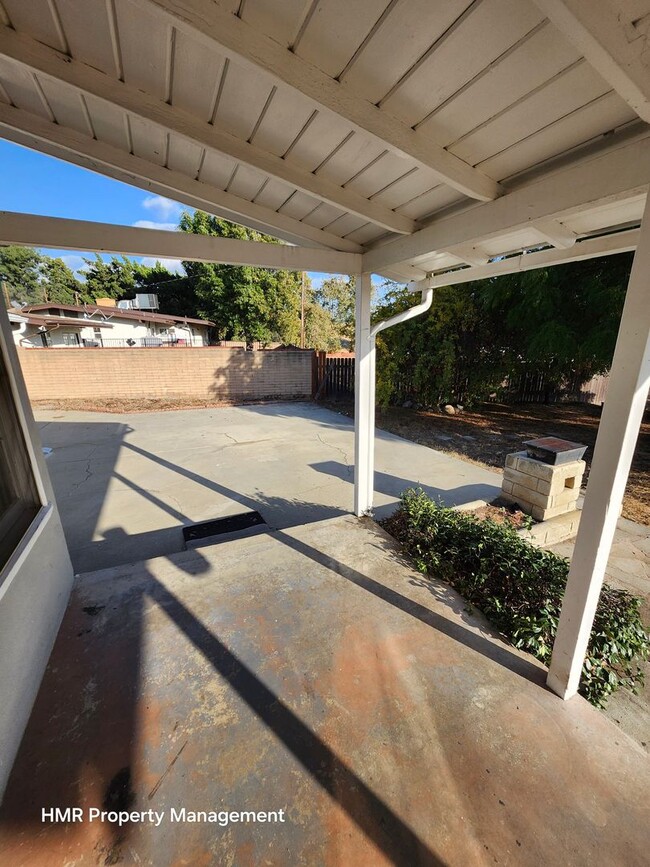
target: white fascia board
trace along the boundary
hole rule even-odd
[[[100,223],[4,211],[0,211],[0,244],[10,244],[128,255],[241,265],[301,271],[305,270],[332,273],[354,274],[360,270],[361,256],[357,254],[251,241]]]
[[[422,285],[433,287],[453,285],[546,267],[565,263],[573,262],[635,250],[638,242],[639,229],[632,229],[604,236],[586,239],[577,243],[571,249],[547,249],[523,254],[480,266],[435,274],[417,288],[422,290]]]
[[[364,254],[364,270],[375,271],[467,243],[480,247],[482,242],[526,228],[533,228],[538,221],[563,218],[607,203],[631,198],[647,191],[650,180],[650,143],[647,136],[563,168],[519,188],[494,201],[477,205],[468,210],[435,220],[429,226],[410,236],[392,240]]]

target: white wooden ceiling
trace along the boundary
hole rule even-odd
[[[545,2],[525,0],[218,0],[219,12],[238,26],[221,45],[218,16],[210,27],[212,0],[0,0],[0,133],[10,139],[267,231],[295,243],[361,252],[413,233],[449,214],[514,190],[554,169],[557,160],[576,160],[648,134],[648,126],[614,75],[605,78],[544,13]],[[640,220],[645,196],[637,192],[612,204],[593,203],[561,224],[578,237]],[[650,34],[650,0],[598,0],[611,8],[628,40]],[[474,253],[475,262],[540,243],[545,239],[534,227],[489,238]],[[473,260],[466,250],[432,249],[429,253],[404,259],[422,271],[439,270]],[[238,38],[251,45],[251,33],[271,37],[280,66],[285,54],[288,73],[233,46]],[[396,136],[412,135],[420,150],[395,147]],[[323,86],[324,100],[318,100],[318,82],[332,83],[340,112]],[[438,157],[452,166],[451,180],[433,166]],[[370,118],[369,128],[350,119],[354,111]],[[483,181],[494,184],[495,195],[481,195]],[[391,134],[384,139],[376,133],[383,123]],[[478,193],[466,191],[476,178]],[[301,71],[308,86],[299,87]]]

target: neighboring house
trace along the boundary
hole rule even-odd
[[[170,345],[209,346],[209,330],[214,324],[210,321],[133,309],[125,309],[97,304],[75,305],[48,303],[28,306],[8,311],[15,344],[27,348],[58,347],[152,347]]]

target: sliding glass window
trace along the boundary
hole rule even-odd
[[[17,415],[10,386],[8,373],[0,353],[0,570],[4,567],[39,510],[40,502],[22,430]]]

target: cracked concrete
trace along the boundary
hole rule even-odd
[[[281,529],[348,513],[353,505],[354,443],[352,422],[346,417],[311,403],[279,403],[262,406],[232,407],[140,414],[114,414],[39,410],[36,414],[44,444],[54,450],[47,459],[74,565],[81,572],[181,551],[183,525],[253,509],[259,511],[272,529]],[[400,493],[409,486],[420,485],[449,505],[494,497],[500,488],[500,475],[384,432],[377,432],[375,502],[379,516],[392,510]]]

